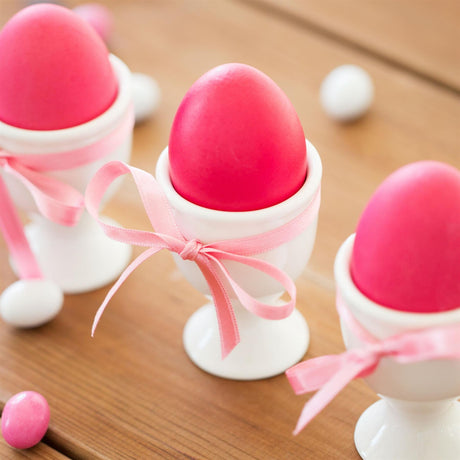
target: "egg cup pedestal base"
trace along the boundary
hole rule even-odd
[[[267,320],[256,316],[249,312],[239,305],[234,307],[241,341],[224,360],[221,356],[221,348],[218,324],[214,305],[210,303],[202,307],[191,316],[187,322],[184,330],[183,337],[185,350],[190,358],[198,367],[211,374],[225,378],[239,380],[255,380],[271,377],[282,373],[287,369],[301,360],[307,350],[309,343],[309,331],[308,326],[304,318],[298,310],[294,310],[290,317],[280,320]]]
[[[73,294],[86,292],[100,288],[115,280],[129,263],[132,252],[131,246],[118,242],[107,237],[99,226],[85,211],[76,226],[68,227],[56,224],[38,215],[34,217],[31,223],[26,226],[25,231],[27,238],[45,277],[57,283],[64,293]],[[105,219],[106,223],[115,223],[109,219]]]
[[[409,402],[387,398],[383,398],[368,408],[361,416],[357,423],[354,436],[356,448],[363,459],[374,460],[402,459],[407,460],[457,460],[460,455],[460,403],[455,400],[446,400],[431,402]]]

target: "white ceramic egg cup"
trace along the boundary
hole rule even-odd
[[[187,321],[183,336],[185,349],[191,360],[199,367],[209,373],[229,379],[248,380],[265,378],[280,374],[303,357],[309,345],[309,331],[306,321],[296,308],[288,318],[280,320],[266,320],[247,311],[236,299],[232,299],[241,341],[226,358],[222,360],[219,331],[215,309],[212,301],[199,309]],[[320,188],[322,169],[320,157],[314,146],[307,141],[308,163],[308,176],[306,182],[298,192],[280,204],[260,210],[245,212],[230,212],[218,211],[198,206],[186,200],[176,192],[170,181],[168,153],[167,148],[161,155],[157,164],[156,177],[174,210],[178,227],[187,239],[197,239],[204,243],[251,236],[272,230],[290,221],[306,208]],[[296,238],[276,248],[257,257],[270,263],[285,271],[293,280],[299,276],[309,260],[315,240],[317,223],[317,216],[312,224]],[[235,281],[257,299],[275,304],[281,295],[278,284],[266,275],[231,261],[225,261],[224,264]],[[209,289],[203,276],[195,264],[174,255],[177,266],[192,285],[211,299]]]
[[[460,456],[460,404],[457,400],[460,394],[460,362],[452,360],[435,360],[401,365],[390,358],[383,358],[374,373],[364,379],[381,398],[364,412],[358,421],[355,431],[355,445],[362,458],[368,460],[458,460]],[[375,337],[381,339],[406,331],[460,323],[460,308],[448,312],[424,314],[403,312],[390,309],[375,303],[361,293],[354,284],[350,274],[350,261],[354,238],[353,234],[344,242],[337,255],[335,263],[335,275],[338,291],[356,319]],[[363,345],[348,327],[346,323],[342,322],[342,333],[347,350]]]
[[[6,174],[1,174],[16,206],[30,215],[31,223],[27,225],[25,230],[27,238],[45,278],[54,281],[65,293],[79,293],[89,291],[103,286],[114,280],[123,270],[131,258],[131,246],[107,238],[96,222],[85,211],[76,226],[68,227],[51,222],[39,214],[30,194],[18,180]],[[0,146],[12,154],[46,154],[73,150],[95,143],[106,136],[125,120],[132,103],[131,94],[130,71],[122,61],[111,54],[110,60],[118,80],[118,96],[110,108],[102,114],[89,122],[71,128],[51,131],[41,131],[21,129],[0,122]],[[52,176],[74,187],[83,194],[90,179],[103,164],[113,160],[128,161],[130,157],[132,134],[131,130],[123,142],[104,158],[70,170],[48,173]],[[116,190],[112,186],[110,195]],[[13,261],[11,265],[15,269]]]

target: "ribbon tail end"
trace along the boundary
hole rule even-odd
[[[238,334],[231,343],[224,343],[224,341],[222,341],[221,352],[221,357],[223,361],[234,349],[240,342],[240,338]]]
[[[293,432],[293,436],[297,436],[312,420],[315,416],[316,414],[314,411],[310,410],[308,403],[305,405],[297,422],[297,424]]]

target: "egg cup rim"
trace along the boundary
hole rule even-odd
[[[172,206],[180,212],[189,215],[194,215],[204,220],[235,223],[257,221],[270,217],[274,219],[281,218],[291,213],[297,213],[308,205],[312,200],[316,193],[320,189],[322,174],[322,164],[318,151],[311,142],[306,139],[308,170],[306,179],[300,189],[286,200],[269,207],[250,211],[225,211],[208,208],[198,205],[184,198],[177,192],[172,184],[169,171],[169,163],[168,146],[163,150],[158,160],[155,175]]]
[[[400,311],[375,302],[361,292],[352,279],[351,270],[351,259],[354,241],[356,234],[354,233],[347,238],[342,244],[337,253],[334,265],[334,273],[337,287],[337,291],[352,311],[356,310],[364,316],[369,317],[407,329],[419,329],[457,323],[460,323],[460,307],[446,311],[425,313],[415,312]]]

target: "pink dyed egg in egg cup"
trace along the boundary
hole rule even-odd
[[[226,358],[222,360],[219,330],[215,310],[206,281],[195,264],[174,255],[176,263],[189,282],[211,301],[199,309],[190,317],[184,329],[183,338],[185,349],[191,360],[202,369],[212,374],[229,379],[248,380],[265,378],[280,374],[303,357],[309,345],[309,331],[306,321],[296,308],[288,318],[280,320],[267,320],[250,313],[235,299],[231,298],[239,330],[241,341]],[[163,151],[157,164],[156,177],[174,211],[177,224],[182,234],[189,239],[196,239],[204,243],[251,236],[272,230],[290,221],[304,210],[311,202],[320,188],[322,169],[320,157],[314,146],[307,140],[308,162],[308,176],[301,188],[289,198],[275,205],[253,211],[234,212],[216,210],[197,205],[184,198],[176,191],[171,182],[168,149]],[[315,239],[317,223],[316,219],[296,238],[257,257],[269,262],[286,272],[292,279],[296,279],[304,269],[310,257]],[[230,261],[224,263],[235,281],[257,299],[274,305],[283,293],[279,291],[279,284],[266,275]]]
[[[357,423],[354,436],[356,448],[363,459],[403,459],[408,460],[433,459],[454,460],[459,458],[460,446],[460,404],[457,400],[460,395],[460,362],[455,360],[434,360],[405,364],[401,364],[390,358],[383,358],[374,372],[365,379],[368,384],[381,398],[364,412]],[[416,313],[396,310],[374,302],[360,291],[353,280],[350,268],[355,235],[352,235],[344,242],[337,255],[335,263],[335,277],[339,294],[354,316],[364,328],[376,338],[380,340],[413,330],[460,324],[460,308],[436,313]],[[341,321],[343,339],[348,350],[366,346],[345,322]]]
[[[338,292],[356,320],[376,339],[381,340],[391,337],[405,337],[406,350],[427,350],[431,352],[445,344],[454,352],[456,345],[448,341],[448,334],[438,328],[460,325],[460,171],[450,165],[433,161],[420,161],[402,167],[389,176],[378,188],[369,201],[358,223],[356,235],[347,239],[337,254],[335,270]],[[356,426],[355,443],[358,451],[364,459],[457,459],[460,451],[460,405],[456,400],[460,394],[460,361],[453,359],[426,359],[415,362],[403,362],[390,353],[366,379],[367,383],[382,398],[363,413]],[[347,349],[361,348],[364,344],[348,321],[342,320],[342,332]],[[431,330],[437,339],[432,343],[425,337],[422,344],[407,338],[410,332],[422,329]],[[393,344],[393,353],[399,347]]]
[[[17,208],[23,210],[30,216],[31,222],[25,229],[27,237],[45,278],[55,281],[65,293],[83,293],[103,286],[114,280],[124,269],[131,257],[131,246],[109,239],[85,210],[76,226],[68,227],[52,222],[39,214],[30,194],[16,178],[6,174],[2,174],[10,194]],[[118,82],[118,93],[114,102],[105,112],[88,122],[69,128],[54,130],[32,130],[19,128],[0,122],[0,146],[12,154],[24,155],[31,154],[35,155],[64,152],[77,149],[100,141],[124,123],[131,110],[131,100],[130,71],[120,59],[111,54],[110,61]],[[72,186],[83,194],[90,179],[101,166],[109,161],[115,160],[128,161],[131,153],[132,130],[119,145],[115,146],[109,154],[93,162],[71,169],[48,174]],[[117,189],[113,188],[112,193]]]
[[[131,75],[124,63],[114,56],[110,56],[105,45],[90,25],[69,9],[53,4],[36,4],[25,8],[12,17],[0,31],[0,146],[5,157],[0,173],[7,187],[6,195],[10,195],[16,207],[26,212],[32,221],[24,230],[41,272],[40,280],[49,280],[56,287],[67,293],[77,293],[99,288],[117,277],[129,260],[131,251],[130,246],[108,239],[84,210],[80,218],[56,217],[64,199],[67,216],[72,208],[82,212],[83,194],[90,179],[103,164],[112,160],[129,160],[131,148],[132,121]],[[29,282],[21,285],[17,293],[9,292],[9,300],[2,304],[8,311],[12,310],[12,297],[16,298],[15,304],[36,301]],[[81,193],[80,203],[72,202],[71,207],[64,197],[70,186],[76,196]],[[45,290],[42,282],[43,302],[50,301],[50,289]],[[33,200],[32,195],[37,189],[47,199]],[[28,156],[40,166],[27,166]],[[29,326],[38,325],[41,321],[25,321]],[[10,211],[5,220],[14,220]],[[49,191],[54,180],[54,195]],[[37,270],[33,274],[28,277],[37,278]],[[17,229],[13,238],[19,238]],[[42,212],[46,208],[55,212]],[[34,177],[31,183],[26,177]]]

